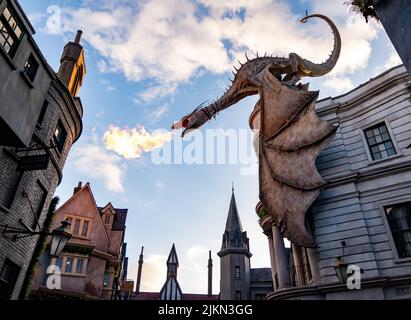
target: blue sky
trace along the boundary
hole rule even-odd
[[[64,201],[71,196],[73,187],[80,181],[89,182],[99,206],[111,202],[116,207],[129,208],[126,238],[130,260],[130,278],[135,278],[137,261],[141,246],[145,245],[145,261],[142,290],[159,291],[165,279],[165,261],[171,247],[175,242],[180,261],[179,281],[184,292],[206,293],[208,250],[212,250],[214,261],[214,292],[219,293],[219,262],[216,254],[220,248],[231,194],[231,183],[235,183],[237,203],[244,229],[248,232],[253,257],[251,261],[253,267],[269,267],[267,240],[258,226],[254,209],[258,199],[258,175],[241,175],[241,164],[209,165],[192,165],[184,164],[154,165],[148,148],[133,144],[122,146],[133,151],[134,157],[130,159],[116,149],[107,147],[104,137],[116,128],[126,134],[144,139],[156,139],[155,129],[169,130],[172,124],[204,101],[222,94],[231,74],[232,66],[239,59],[243,62],[245,51],[252,57],[257,51],[285,55],[293,51],[316,62],[324,60],[332,47],[331,31],[321,22],[313,21],[306,25],[299,24],[298,19],[307,11],[329,15],[339,27],[342,35],[343,49],[340,61],[331,74],[319,79],[307,79],[313,90],[321,90],[321,97],[334,96],[346,92],[400,62],[381,26],[374,23],[366,24],[363,18],[349,11],[343,0],[286,1],[262,0],[251,1],[183,0],[118,0],[37,1],[19,0],[37,31],[35,38],[51,66],[57,71],[64,43],[73,39],[77,28],[84,31],[83,43],[86,51],[87,76],[80,93],[85,110],[83,135],[72,149],[64,171],[64,179],[56,194]],[[257,99],[251,96],[227,110],[201,129],[248,129],[248,117]]]

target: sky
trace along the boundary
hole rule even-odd
[[[258,174],[256,168],[257,159],[252,148],[252,134],[247,122],[258,98],[249,97],[220,114],[197,132],[181,141],[178,132],[171,132],[171,125],[205,101],[220,96],[228,86],[233,67],[245,61],[245,53],[252,58],[259,52],[286,56],[292,51],[318,64],[326,59],[333,45],[331,31],[323,21],[313,21],[300,25],[299,20],[307,12],[324,14],[333,19],[341,33],[343,47],[339,62],[330,74],[316,79],[304,79],[315,90],[320,90],[320,98],[343,94],[400,62],[382,26],[375,22],[366,23],[363,17],[350,10],[343,0],[168,0],[43,0],[39,1],[19,0],[36,30],[35,39],[50,65],[57,71],[64,44],[73,40],[78,29],[82,29],[87,71],[85,82],[79,94],[84,107],[84,129],[81,137],[71,150],[63,172],[64,178],[56,193],[64,204],[79,181],[90,183],[98,205],[103,206],[109,202],[118,208],[128,208],[126,238],[129,260],[129,279],[136,279],[138,259],[141,247],[145,246],[142,291],[160,291],[166,277],[166,259],[174,242],[180,262],[178,279],[184,293],[206,293],[208,249],[212,251],[214,263],[213,292],[219,294],[219,252],[226,221],[233,182],[240,217],[250,239],[252,267],[270,267],[267,239],[259,227],[255,207],[258,201]],[[222,156],[221,161],[201,161],[210,150],[204,145],[204,154],[195,148],[208,131],[224,135],[225,129],[235,133],[232,145],[215,152]]]

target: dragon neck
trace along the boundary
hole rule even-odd
[[[246,96],[258,93],[256,92],[252,92],[238,97],[238,99],[233,98],[241,90],[242,84],[241,78],[247,77],[244,73],[253,75],[257,74],[266,67],[270,63],[276,64],[280,62],[286,64],[289,60],[286,58],[274,57],[270,56],[258,57],[251,60],[247,58],[247,62],[241,66],[235,75],[234,79],[229,87],[222,96],[208,105],[207,107],[203,108],[210,118],[225,109],[236,103]],[[324,63],[318,64],[313,63],[305,59],[305,73],[301,76],[316,77],[323,76],[331,71],[335,66],[340,56],[342,44],[341,37],[338,29],[331,19],[321,14],[313,14],[305,17],[301,20],[302,24],[312,18],[319,18],[327,22],[331,29],[334,36],[334,45],[333,50],[329,58]]]

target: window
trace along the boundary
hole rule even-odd
[[[235,269],[235,277],[236,279],[240,279],[241,275],[241,268],[238,266],[236,266]]]
[[[0,45],[6,52],[10,57],[13,57],[22,38],[23,33],[19,25],[13,16],[12,11],[9,7],[6,7],[0,17]]]
[[[74,236],[86,238],[88,238],[90,234],[91,222],[91,220],[82,218],[80,217],[71,216],[67,215],[66,217],[65,215],[65,220],[67,221],[71,224],[69,232]]]
[[[61,257],[57,257],[55,261],[55,265],[58,266],[61,271],[63,263],[63,258]]]
[[[49,105],[49,102],[46,100],[45,100],[42,107],[37,123],[40,125],[43,123],[45,116],[46,113]]]
[[[235,299],[237,300],[241,300],[242,298],[242,296],[241,291],[237,290],[235,294]]]
[[[111,275],[109,273],[105,273],[104,278],[104,280],[103,284],[104,288],[109,288],[111,283]]]
[[[84,276],[86,272],[87,268],[88,258],[87,256],[79,256],[61,255],[63,256],[57,258],[53,258],[51,263],[60,268],[62,274],[68,276]]]
[[[76,219],[75,222],[74,228],[73,231],[73,235],[79,235],[80,225],[81,221],[80,219]]]
[[[9,300],[11,297],[18,277],[20,272],[20,267],[12,262],[11,260],[7,259],[6,260],[0,274],[0,300]]]
[[[66,260],[65,268],[64,272],[67,273],[71,273],[73,269],[73,260],[75,260],[71,257],[67,257]]]
[[[33,82],[37,73],[39,65],[33,54],[30,54],[29,58],[26,62],[24,69],[24,72],[31,81]]]
[[[83,77],[83,66],[81,66],[77,69],[74,82],[71,88],[70,87],[70,92],[73,96],[77,95],[78,92],[80,88]]]
[[[365,134],[371,155],[373,161],[387,158],[396,154],[396,152],[392,141],[386,126],[384,122],[379,124],[366,130],[365,129]]]
[[[83,237],[87,237],[88,233],[89,221],[83,221],[83,226],[81,236]]]
[[[411,257],[411,202],[406,202],[408,203],[399,204],[387,207],[385,209],[388,222],[398,254],[399,258]]]
[[[36,202],[34,203],[36,207],[34,208],[35,216],[34,221],[33,219],[32,229],[36,229],[38,225],[39,220],[41,219],[41,215],[43,211],[44,205],[46,201],[48,193],[46,189],[41,183],[40,181],[37,181],[36,189],[35,194],[37,197]]]
[[[83,273],[84,259],[82,258],[77,258],[76,271],[76,273],[81,274]]]
[[[57,148],[60,153],[63,151],[65,143],[67,136],[67,132],[64,127],[60,120],[59,121],[54,134],[54,141]]]
[[[105,224],[108,225],[109,225],[111,220],[111,216],[108,214],[106,214],[105,219]]]

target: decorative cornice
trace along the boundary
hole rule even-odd
[[[350,183],[356,183],[388,176],[404,172],[407,172],[411,170],[411,161],[407,161],[394,164],[390,163],[384,166],[378,167],[369,168],[365,170],[353,172],[343,175],[332,178],[327,181],[327,186],[323,189],[328,189],[343,185]]]
[[[385,93],[389,89],[396,87],[401,83],[405,83],[411,80],[410,77],[402,65],[390,69],[347,93],[333,98],[329,97],[318,101],[316,113],[320,116],[325,116],[331,114],[337,115],[339,113],[346,112],[366,102],[371,98]],[[407,89],[403,89],[396,92],[396,96],[400,96],[407,93]],[[387,75],[387,79],[378,82],[378,80],[382,78]],[[353,118],[359,115],[356,114],[350,114],[349,117]],[[350,95],[355,95],[351,98],[349,98]],[[362,88],[364,92],[359,92]],[[326,105],[327,101],[330,104]],[[387,97],[383,98],[387,100]]]
[[[350,292],[345,284],[337,283],[332,283],[330,284],[315,285],[313,286],[297,287],[282,289],[273,292],[267,295],[267,300],[279,300],[294,299],[299,298],[305,296],[319,296],[325,299],[327,293],[344,292]],[[400,285],[411,285],[411,275],[405,275],[407,276],[383,277],[379,277],[366,279],[361,281],[361,289],[381,288],[385,288],[394,287]]]
[[[226,248],[228,249],[224,249],[217,253],[217,254],[220,258],[229,254],[244,254],[249,258],[253,257],[252,256],[252,255],[248,249],[240,248]]]

